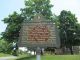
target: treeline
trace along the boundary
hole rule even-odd
[[[7,24],[6,30],[4,32],[3,31],[1,35],[2,35],[1,39],[7,41],[8,44],[6,45],[12,44],[10,43],[16,42],[17,43],[19,39],[18,40],[20,30],[21,28],[21,24],[24,20],[25,22],[31,20],[32,20],[34,16],[38,13],[42,14],[45,18],[50,20],[57,25],[57,27],[59,30],[61,43],[61,47],[64,47],[65,46],[70,48],[71,52],[72,53],[73,53],[72,50],[72,46],[79,45],[80,45],[80,25],[77,20],[77,16],[76,18],[75,14],[73,14],[69,11],[64,10],[62,11],[61,12],[59,16],[57,16],[54,14],[52,14],[51,8],[53,7],[54,9],[53,5],[50,4],[50,0],[25,0],[25,8],[22,8],[20,9],[21,13],[20,14],[16,12],[13,12],[13,14],[11,14],[7,17],[5,17],[2,21],[6,24]],[[12,48],[10,47],[11,48],[6,48],[8,49]],[[9,50],[4,50],[7,51]]]

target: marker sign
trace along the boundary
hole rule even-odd
[[[33,49],[36,49],[38,47],[42,48],[51,47],[60,47],[60,43],[59,36],[57,29],[54,23],[49,20],[45,19],[42,15],[38,14],[33,18],[33,20],[27,22],[23,22],[20,32],[19,42],[19,46],[26,47]]]

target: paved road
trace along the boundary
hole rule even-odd
[[[0,60],[5,60],[16,59],[18,57],[13,56],[9,56],[7,57],[0,57]]]

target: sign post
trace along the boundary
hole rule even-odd
[[[45,19],[44,16],[43,16],[40,14],[36,14],[33,19],[33,20],[23,22],[22,25],[20,32],[19,43],[18,45],[21,47],[26,47],[30,50],[36,50],[37,49],[36,53],[37,51],[37,58],[35,59],[40,60],[40,56],[41,50],[39,49],[50,47],[54,47],[59,48],[60,47],[60,43],[59,36],[56,25],[50,20]]]
[[[41,50],[38,46],[37,48],[36,55],[36,60],[41,60],[40,56],[41,52]]]
[[[40,55],[38,53],[36,56],[36,60],[41,60]]]

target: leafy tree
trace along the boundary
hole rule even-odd
[[[7,26],[5,32],[2,32],[2,39],[6,40],[8,44],[7,43],[8,48],[5,48],[8,50],[6,52],[10,54],[12,52],[13,48],[13,44],[11,43],[15,42],[16,43],[18,41],[19,33],[21,27],[21,23],[22,23],[24,18],[20,15],[22,14],[18,14],[17,12],[14,12],[14,13],[10,15],[6,18],[3,19],[4,23],[8,25]],[[18,47],[19,46],[16,46],[16,50],[15,54],[16,54]]]
[[[2,38],[8,41],[9,42],[17,41],[19,36],[19,31],[21,27],[21,24],[23,20],[23,17],[19,14],[16,12],[12,13],[14,14],[8,16],[8,17],[3,19],[4,23],[8,25],[7,26],[5,32],[2,32]]]
[[[60,34],[61,41],[61,45],[62,43],[61,47],[65,47],[65,46],[69,48],[70,48],[71,54],[73,54],[72,47],[74,44],[74,42],[76,42],[74,37],[74,33],[76,33],[76,27],[77,19],[74,14],[73,15],[70,11],[66,11],[65,10],[61,11],[59,18],[60,24],[60,32],[61,36]]]
[[[45,16],[45,18],[52,20],[53,20],[52,16],[51,7],[52,7],[54,6],[50,4],[50,0],[26,0],[25,3],[25,8],[20,10],[22,11],[22,14],[24,16],[25,20],[30,20],[38,13],[43,14],[41,15]]]

